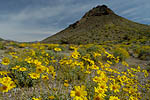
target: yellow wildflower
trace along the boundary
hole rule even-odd
[[[104,90],[105,91],[107,91],[108,86],[107,85],[107,84],[103,82],[104,83],[98,83],[98,87]]]
[[[70,85],[68,83],[64,83],[64,86],[67,87]]]
[[[122,61],[122,65],[127,66],[125,67],[129,67],[128,63],[127,63],[124,61]]]
[[[10,62],[9,58],[5,57],[3,58],[1,63],[4,65],[8,65]]]
[[[58,51],[57,52],[62,50],[60,49],[62,48],[54,48],[54,51]]]
[[[2,92],[7,92],[13,88],[17,86],[15,84],[10,77],[2,77],[4,78],[0,78],[0,85],[1,83],[0,90]]]
[[[17,69],[21,67],[17,65],[14,67],[10,69]]]
[[[29,73],[29,74],[32,79],[36,79],[40,78],[40,74],[36,73]]]
[[[2,85],[4,86],[0,86],[0,92],[8,92],[9,91],[9,87],[6,85]]]
[[[95,70],[99,70],[99,67],[95,65],[93,65],[92,64],[91,69]]]
[[[147,77],[148,77],[149,74],[148,74],[147,70],[142,70],[143,73],[144,71],[144,76]]]
[[[23,67],[19,68],[19,71],[27,71],[27,68]]]
[[[42,79],[44,80],[48,80],[49,79],[48,75],[42,75]]]
[[[36,67],[36,71],[37,73],[41,73],[45,71],[47,68],[45,66],[39,65],[41,66]]]
[[[33,97],[32,100],[43,100],[41,98],[37,98]]]
[[[106,96],[105,91],[105,90],[100,87],[94,87],[95,91],[95,93],[99,94],[101,97],[105,97]]]
[[[111,88],[109,89],[115,92],[119,92],[120,91],[119,88],[120,90],[120,85],[115,83],[114,84],[110,84],[109,88]]]
[[[109,100],[120,100],[118,97],[114,96],[110,96]]]
[[[79,52],[77,51],[75,51],[71,54],[72,58],[78,59],[80,56]]]
[[[100,95],[96,95],[95,97],[94,95],[94,100],[104,100],[104,98]]]
[[[49,100],[50,98],[52,100],[56,98],[53,96],[49,96]]]
[[[72,90],[70,95],[72,96],[70,97],[74,97],[74,100],[83,100],[88,98],[84,97],[87,96],[87,91],[85,91],[85,86],[83,84],[80,88],[80,86],[75,86],[74,89],[76,90]],[[79,99],[79,98],[80,98],[81,99]]]
[[[129,100],[138,100],[138,98],[131,96],[130,96]]]
[[[66,83],[68,83],[68,80],[65,80]]]
[[[53,66],[49,66],[46,71],[48,72],[46,73],[50,73],[54,72],[54,67]]]

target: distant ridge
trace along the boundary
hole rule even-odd
[[[3,41],[2,37],[1,39],[0,37],[0,41]]]
[[[47,38],[40,42],[49,43],[53,43],[72,44],[78,44],[97,43],[102,43],[106,41],[120,41],[129,40],[133,38],[141,38],[141,36],[145,36],[150,37],[150,26],[148,25],[140,24],[129,20],[119,16],[116,14],[109,8],[105,5],[95,7],[86,13],[85,14],[80,20],[70,25],[65,29]]]

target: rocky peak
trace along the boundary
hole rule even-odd
[[[83,18],[87,17],[96,16],[100,16],[105,15],[114,14],[114,12],[109,8],[105,5],[100,6],[99,4],[97,7],[95,7],[84,15]]]

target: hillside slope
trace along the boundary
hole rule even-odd
[[[42,41],[42,42],[47,43],[53,43],[78,44],[97,43],[102,43],[106,41],[121,41],[139,38],[144,37],[142,36],[150,37],[150,27],[147,25],[145,25],[133,22],[117,15],[110,9],[107,6],[103,5],[102,6],[98,6],[92,9],[88,12],[78,21],[73,24],[69,25],[67,28],[59,32],[54,35],[47,38]]]

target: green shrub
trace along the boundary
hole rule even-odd
[[[123,48],[116,47],[116,48],[112,50],[114,51],[112,51],[114,56],[117,57],[118,55],[121,61],[122,61],[128,58],[129,58],[129,54],[127,50]]]
[[[138,57],[139,58],[142,60],[150,60],[150,46],[143,46],[137,49]]]
[[[19,43],[14,42],[10,42],[9,46],[18,47],[19,47]]]
[[[1,43],[0,44],[0,49],[3,50],[7,48]]]
[[[96,45],[90,45],[92,46],[88,45],[90,46],[85,50],[89,53],[90,52],[95,52],[99,50],[101,48]]]
[[[28,75],[29,71],[26,71],[22,72],[24,71],[13,70],[10,68],[14,67],[19,64],[19,66],[22,66],[26,65],[26,68],[29,68],[30,65],[28,65],[24,62],[17,62],[11,65],[9,65],[9,69],[11,73],[10,72],[10,77],[14,80],[15,80],[17,87],[31,87],[35,84],[37,80],[32,80],[31,77],[30,79]]]

